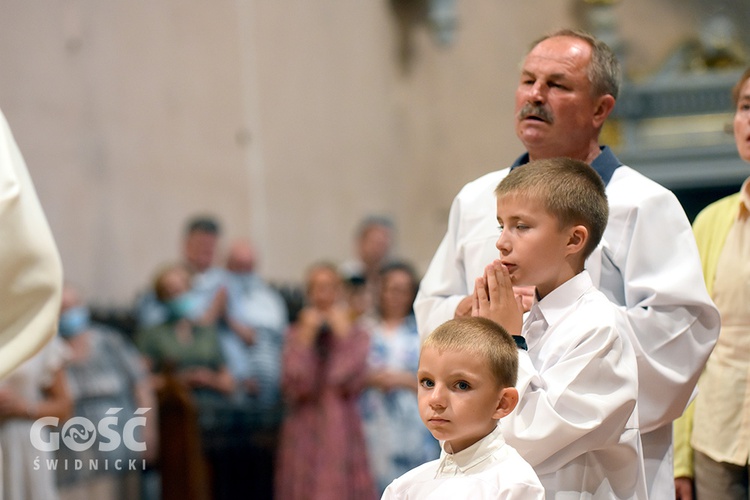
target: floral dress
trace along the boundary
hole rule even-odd
[[[405,388],[384,392],[376,388],[369,388],[362,395],[360,401],[371,467],[380,493],[395,479],[415,467],[438,457],[440,453],[439,445],[421,421],[418,408],[416,392]],[[366,323],[371,336],[368,366],[372,371],[386,370],[414,372],[416,387],[416,375],[419,359],[420,341],[413,316],[408,316],[394,331],[386,332],[382,322],[373,319]]]

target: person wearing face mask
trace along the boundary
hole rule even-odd
[[[132,452],[125,446],[120,446],[109,452],[101,452],[96,445],[82,451],[73,451],[65,446],[60,447],[56,457],[63,463],[67,459],[69,464],[78,458],[86,464],[109,461],[145,458],[150,462],[157,455],[155,399],[145,366],[135,346],[120,333],[100,324],[91,321],[89,309],[83,302],[77,289],[69,284],[65,284],[63,290],[58,333],[70,350],[70,360],[66,367],[66,375],[74,405],[74,415],[98,423],[112,408],[121,408],[120,415],[134,415],[137,408],[149,408],[145,414],[146,425],[138,440],[147,444],[144,454]],[[134,471],[98,468],[94,469],[87,466],[80,468],[62,468],[58,471],[57,482],[61,499],[74,499],[97,498],[106,499],[133,498],[140,495],[141,471]],[[122,436],[125,419],[120,417],[115,425]]]
[[[135,305],[135,313],[139,328],[146,328],[158,325],[173,317],[175,307],[182,308],[177,313],[184,313],[195,322],[205,325],[215,325],[223,312],[225,304],[225,294],[223,286],[224,272],[214,261],[222,228],[217,220],[209,216],[195,216],[186,222],[182,244],[182,265],[190,276],[191,286],[187,297],[181,298],[179,302],[171,305],[159,299],[151,288],[137,297]]]
[[[200,393],[205,391],[228,395],[233,391],[234,381],[226,366],[215,327],[199,325],[191,317],[190,276],[185,268],[180,265],[171,265],[159,272],[154,282],[154,293],[168,312],[165,322],[154,327],[141,330],[136,334],[136,344],[145,357],[151,372],[155,389],[159,389],[164,385],[163,372],[166,368],[173,368],[181,382],[191,389]]]
[[[189,434],[180,436],[198,443],[196,454],[199,464],[196,474],[205,475],[204,463],[215,471],[221,471],[219,460],[224,446],[233,438],[225,433],[227,416],[231,414],[232,401],[230,397],[235,390],[235,382],[226,364],[216,327],[202,324],[191,316],[191,276],[182,264],[171,264],[158,272],[154,281],[154,294],[168,312],[165,322],[136,332],[136,344],[141,352],[151,373],[150,378],[159,398],[177,393],[188,401],[188,412],[197,416],[197,422],[191,421],[187,426]],[[164,465],[162,465],[162,483],[185,485],[184,471],[170,479],[166,479]],[[161,457],[160,462],[182,460],[185,451],[177,450],[176,456],[168,456],[166,451]],[[175,445],[162,433],[169,426],[168,422],[160,425],[162,431],[160,449],[167,445]],[[220,483],[196,484],[195,488],[212,488]],[[165,420],[160,404],[160,420]],[[197,425],[197,432],[192,432]]]

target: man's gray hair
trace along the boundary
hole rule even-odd
[[[560,29],[537,40],[532,44],[532,49],[544,40],[557,37],[571,37],[580,39],[588,43],[592,49],[591,59],[587,70],[590,83],[595,96],[612,95],[616,100],[618,96],[621,77],[621,68],[616,56],[608,45],[585,31],[569,29]]]

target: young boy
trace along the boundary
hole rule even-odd
[[[502,232],[496,245],[501,255],[475,283],[473,314],[489,318],[501,324],[512,334],[522,334],[528,349],[519,348],[518,409],[503,422],[503,437],[533,466],[546,490],[547,498],[646,499],[642,449],[636,411],[637,366],[627,327],[619,322],[616,308],[594,285],[584,266],[585,259],[597,247],[607,223],[608,208],[603,181],[587,164],[574,160],[558,158],[533,162],[513,170],[497,187],[497,218]],[[523,323],[521,309],[514,295],[513,286],[535,286],[535,295],[529,316]]]
[[[515,342],[504,329],[492,321],[482,318],[461,318],[445,322],[426,338],[421,349],[418,371],[418,401],[421,418],[435,438],[443,442],[443,451],[440,458],[413,469],[392,482],[384,492],[382,499],[436,499],[441,498],[490,499],[506,499],[515,498],[525,500],[544,499],[544,491],[531,466],[523,460],[515,450],[504,442],[498,421],[512,412],[518,401],[518,393],[514,387],[518,369],[518,356]]]

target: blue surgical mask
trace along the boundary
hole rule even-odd
[[[82,333],[87,330],[90,324],[90,314],[88,308],[81,306],[77,306],[67,310],[60,315],[59,324],[59,334],[64,338],[72,338]]]
[[[167,308],[169,312],[169,320],[174,321],[191,317],[194,307],[194,300],[188,293],[184,293],[167,302]]]

